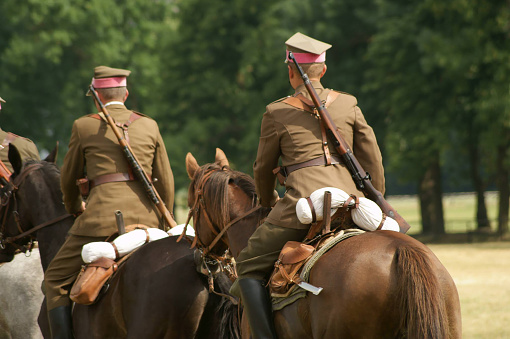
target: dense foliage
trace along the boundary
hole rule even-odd
[[[470,190],[483,193],[486,188],[508,190],[508,178],[510,138],[509,61],[510,7],[506,1],[460,0],[445,1],[433,0],[292,0],[217,1],[213,0],[1,0],[0,9],[0,96],[6,99],[0,118],[2,128],[32,138],[41,150],[50,150],[56,141],[61,141],[60,160],[65,152],[72,121],[81,115],[93,112],[92,101],[84,95],[95,65],[104,65],[130,69],[128,107],[153,116],[160,125],[176,178],[177,189],[186,189],[188,181],[184,166],[185,153],[192,151],[200,163],[212,161],[215,146],[223,149],[236,169],[250,173],[257,148],[261,117],[267,103],[292,93],[288,84],[283,41],[298,31],[330,43],[334,46],[328,53],[328,71],[323,82],[325,86],[354,94],[369,123],[374,127],[385,158],[389,194],[419,193],[424,201],[432,190]]]

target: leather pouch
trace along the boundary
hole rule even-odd
[[[272,294],[285,296],[295,284],[301,282],[299,275],[301,269],[308,259],[314,252],[315,248],[316,247],[299,242],[293,241],[289,241],[285,245],[280,253],[279,258],[275,264],[275,268],[269,282],[269,287]]]
[[[70,299],[76,303],[80,304],[89,305],[94,303],[99,295],[104,285],[117,269],[117,263],[111,259],[102,257],[89,264],[83,266],[70,292]]]

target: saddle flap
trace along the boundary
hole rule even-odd
[[[282,264],[294,264],[302,261],[308,258],[315,250],[314,246],[308,245],[300,242],[294,241],[288,241],[285,245],[280,254],[279,259]]]

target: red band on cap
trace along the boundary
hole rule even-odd
[[[323,52],[323,53],[319,55],[311,53],[295,53],[293,52],[294,57],[298,63],[314,63],[325,62],[326,58],[326,52]],[[290,62],[289,56],[289,52],[288,50],[286,51],[287,57],[287,61]]]
[[[108,88],[121,87],[125,87],[127,86],[127,82],[126,77],[112,77],[108,78],[103,78],[97,79],[93,78],[92,85],[96,88]]]

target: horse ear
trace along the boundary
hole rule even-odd
[[[58,153],[59,142],[57,140],[55,148],[52,150],[44,160],[44,161],[54,163],[56,163],[56,161]]]
[[[222,167],[229,167],[229,162],[225,154],[220,148],[216,148],[215,162],[219,164]]]
[[[13,144],[9,144],[8,157],[9,161],[11,164],[13,168],[15,174],[19,174],[21,172],[22,166],[22,160],[20,154],[18,150]]]
[[[188,152],[186,156],[186,168],[188,175],[190,179],[193,179],[194,175],[198,169],[200,167],[199,166],[196,160],[190,152]]]

